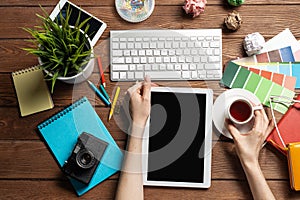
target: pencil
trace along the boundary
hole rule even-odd
[[[97,88],[92,82],[88,81],[88,82],[90,86],[92,90],[93,88],[94,93],[95,91],[96,93],[104,103],[108,106],[111,104],[101,93]]]
[[[106,87],[106,85],[104,77],[104,73],[102,65],[101,58],[98,56],[97,58],[98,64],[100,75],[101,84],[105,87]]]
[[[103,85],[100,85],[100,89],[108,101],[111,102],[110,99],[110,98]]]
[[[117,102],[118,97],[120,92],[120,87],[117,87],[114,97],[111,107],[109,114],[109,116],[108,120],[109,122],[113,114],[115,107],[115,106]]]

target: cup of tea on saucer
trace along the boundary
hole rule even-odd
[[[238,99],[234,99],[228,106],[226,112],[226,117],[235,124],[238,125],[244,125],[248,123],[253,119],[255,110],[258,110],[263,108],[262,105],[260,105],[256,106],[247,99],[245,98],[236,98]]]

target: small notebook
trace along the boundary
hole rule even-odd
[[[74,179],[69,178],[79,197],[115,173],[120,170],[123,158],[123,154],[103,123],[86,97],[85,96],[60,112],[39,125],[38,128],[46,143],[50,149],[60,168],[64,165],[64,163],[69,157],[77,141],[79,135],[83,132],[89,133],[108,143],[106,150],[89,184],[87,185],[80,182]]]
[[[17,96],[18,99],[21,116],[25,116],[42,111],[53,108],[54,107],[52,99],[49,90],[45,81],[42,69],[38,66],[33,67],[14,72],[12,72],[12,76]]]
[[[300,123],[299,125],[300,117],[300,103],[294,103],[294,105],[291,105],[288,111],[282,117],[278,123],[277,125],[281,136],[285,144],[286,145],[283,145],[277,132],[276,128],[275,127],[266,140],[272,145],[285,155],[287,154],[286,150],[286,146],[290,143],[300,142]],[[298,95],[296,99],[300,101],[300,95]]]

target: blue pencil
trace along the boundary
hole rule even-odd
[[[92,82],[88,81],[88,82],[90,86],[94,91],[107,106],[110,106],[111,103],[106,99]]]
[[[108,101],[111,102],[110,99],[110,98],[103,85],[101,83],[100,85],[100,89]]]

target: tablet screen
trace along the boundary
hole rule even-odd
[[[62,8],[61,10],[63,15],[65,15],[66,11],[70,5],[71,15],[71,16],[69,20],[69,24],[74,26],[78,17],[79,13],[80,13],[80,23],[81,22],[90,17],[92,16],[82,10],[81,9],[81,14],[80,11],[80,9],[71,4],[67,2],[66,2]],[[96,34],[103,24],[103,23],[93,17],[80,29],[85,30],[87,24],[91,25],[90,26],[87,33],[91,40],[92,41]],[[59,12],[56,17],[57,18],[59,18]]]
[[[152,92],[151,95],[151,112],[150,117],[149,140],[148,158],[147,181],[185,182],[200,183],[204,183],[204,161],[205,137],[206,94],[196,93]]]

